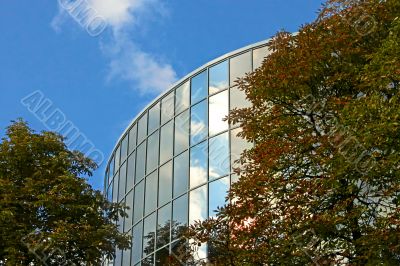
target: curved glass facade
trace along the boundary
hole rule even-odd
[[[134,120],[121,137],[109,159],[105,175],[105,194],[110,201],[123,202],[130,207],[127,218],[121,218],[118,225],[120,231],[127,232],[133,236],[133,244],[131,250],[121,251],[117,250],[115,260],[105,264],[114,265],[166,265],[167,258],[171,254],[179,259],[179,250],[186,241],[179,239],[181,228],[196,220],[202,220],[214,215],[217,207],[225,204],[225,197],[231,183],[238,179],[231,171],[243,150],[251,144],[236,136],[240,128],[231,127],[224,119],[230,110],[248,106],[244,93],[234,86],[233,81],[260,66],[268,51],[265,41],[236,51],[212,61],[187,76],[153,102]],[[204,259],[207,255],[207,245],[199,248],[198,257]]]

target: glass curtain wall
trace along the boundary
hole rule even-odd
[[[225,204],[225,197],[231,183],[237,181],[238,177],[233,172],[233,167],[240,167],[237,160],[244,149],[252,148],[250,144],[237,136],[241,129],[228,124],[225,118],[232,109],[250,106],[244,93],[238,89],[236,83],[237,79],[258,68],[269,51],[264,43],[220,58],[219,60],[207,65],[181,82],[159,98],[134,121],[118,142],[111,156],[106,169],[104,195],[114,202],[122,202],[129,206],[128,217],[118,220],[119,231],[130,233],[133,238],[132,249],[127,251],[116,250],[116,260],[106,261],[105,265],[164,265],[171,252],[177,252],[180,246],[187,244],[179,238],[184,226],[197,220],[203,220],[214,215],[217,208]],[[203,258],[207,257],[207,246],[201,246],[197,255]]]

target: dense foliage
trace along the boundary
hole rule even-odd
[[[228,118],[231,123],[240,125],[243,129],[241,136],[254,144],[253,148],[243,152],[241,160],[242,166],[235,171],[242,177],[232,187],[229,194],[230,204],[221,209],[217,217],[192,226],[188,236],[197,242],[209,242],[210,261],[220,265],[400,265],[400,86],[400,0],[329,0],[322,8],[316,21],[302,27],[296,35],[280,32],[268,43],[272,53],[264,60],[262,67],[237,82],[253,105],[249,108],[234,110]]]
[[[0,265],[99,265],[104,257],[112,258],[116,247],[123,249],[129,247],[130,238],[118,232],[116,224],[119,215],[125,216],[125,207],[107,201],[99,191],[93,190],[86,181],[85,176],[90,176],[92,170],[96,169],[96,164],[76,151],[69,151],[65,145],[61,136],[51,132],[34,133],[24,121],[17,121],[8,127],[6,134],[0,144]]]

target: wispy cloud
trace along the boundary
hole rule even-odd
[[[100,48],[104,55],[109,61],[107,81],[120,80],[126,81],[130,83],[130,87],[142,94],[157,94],[166,89],[177,80],[176,73],[172,66],[159,55],[150,53],[142,49],[137,41],[135,42],[132,37],[139,28],[144,16],[156,16],[161,17],[165,12],[165,8],[160,0],[58,0],[59,4],[59,11],[51,23],[54,30],[60,31],[66,20],[70,19],[68,15],[75,11],[75,21],[78,16],[83,17],[89,10],[105,22],[109,30],[102,34],[112,34],[109,41],[99,43]],[[65,7],[65,2],[76,7],[68,10]],[[76,10],[79,6],[83,11],[79,14]]]

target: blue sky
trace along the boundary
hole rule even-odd
[[[276,0],[201,0],[195,1],[173,0],[37,0],[33,1],[3,0],[0,12],[0,136],[4,135],[5,129],[11,120],[21,117],[28,121],[31,127],[38,131],[47,129],[46,113],[41,118],[38,112],[32,113],[28,107],[32,107],[33,100],[24,106],[20,101],[37,90],[42,100],[49,99],[48,116],[57,109],[64,115],[65,121],[70,121],[107,159],[121,133],[137,113],[170,84],[205,63],[225,53],[268,38],[281,29],[293,32],[301,25],[314,20],[322,1]],[[102,24],[88,32],[87,27],[91,21],[78,20],[68,5],[79,2],[80,7],[93,7],[96,17]],[[89,181],[96,189],[102,189],[104,162]]]

